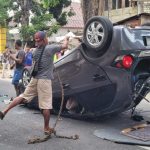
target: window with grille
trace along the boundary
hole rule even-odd
[[[116,0],[112,0],[112,9],[116,9]]]
[[[108,7],[108,0],[105,0],[105,10],[106,12],[109,8]]]
[[[129,7],[130,5],[130,4],[129,0],[125,0],[125,7]]]

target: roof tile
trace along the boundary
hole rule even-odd
[[[69,7],[64,10],[68,10],[67,11],[71,8],[73,8],[73,10],[75,13],[76,14],[70,17],[68,17],[68,23],[64,26],[62,27],[67,28],[83,28],[84,27],[83,18],[82,12],[81,3],[78,3],[72,2],[70,7]]]

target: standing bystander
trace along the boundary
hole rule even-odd
[[[16,62],[11,66],[11,70],[14,66],[15,68],[14,73],[12,81],[13,86],[14,85],[16,92],[17,97],[19,95],[19,91],[18,84],[19,86],[19,81],[22,77],[22,74],[24,66],[25,53],[23,49],[22,48],[22,44],[21,40],[16,40],[15,44],[15,48],[17,51],[17,53],[15,57],[10,51],[9,54],[10,59],[14,60]]]
[[[36,49],[34,52],[33,57],[33,61],[37,61],[41,58],[40,62],[38,66],[38,70],[37,74],[33,77],[32,77],[30,82],[24,92],[24,93],[14,99],[6,109],[3,110],[5,111],[0,111],[0,119],[3,119],[9,110],[16,106],[17,105],[24,102],[29,102],[36,96],[38,96],[39,100],[39,108],[41,109],[44,119],[44,133],[46,134],[50,134],[54,131],[53,130],[49,125],[50,115],[50,111],[52,108],[52,88],[51,81],[53,78],[53,68],[54,70],[53,62],[53,58],[54,54],[61,51],[61,50],[65,50],[68,46],[68,37],[66,37],[61,45],[57,45],[53,44],[49,45],[48,44],[45,32],[41,31],[39,31],[34,36],[37,48]],[[42,53],[43,50],[43,55]]]

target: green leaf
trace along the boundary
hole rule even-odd
[[[18,24],[21,24],[20,31],[20,33],[22,37],[25,41],[33,38],[34,33],[39,30],[43,30],[47,31],[49,35],[50,35],[57,32],[61,25],[65,25],[67,22],[67,16],[70,15],[66,12],[62,12],[63,8],[68,6],[71,4],[71,0],[0,0],[0,25],[5,25],[7,24],[6,20],[9,21],[13,20],[14,21]],[[11,18],[9,18],[7,13],[8,9],[9,11],[13,10],[14,12],[14,16]]]

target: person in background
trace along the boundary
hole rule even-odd
[[[53,73],[54,68],[53,59],[54,54],[63,50],[67,49],[68,45],[69,37],[66,37],[63,42],[62,44],[51,44],[49,45],[47,40],[46,33],[43,31],[40,31],[36,32],[34,37],[35,39],[35,43],[37,47],[33,55],[33,61],[38,61],[41,55],[42,54],[41,60],[38,67],[38,71],[36,75],[35,76],[31,78],[30,82],[27,86],[24,92],[13,100],[10,104],[9,106],[2,111],[0,111],[0,119],[2,120],[8,112],[10,110],[14,107],[20,104],[25,102],[27,103],[31,101],[36,96],[38,96],[39,109],[40,108],[43,115],[44,121],[44,133],[46,134],[50,134],[55,131],[50,127],[49,123],[50,119],[50,111],[52,108],[52,85],[51,80],[54,78]],[[42,52],[42,50],[43,51],[43,55]]]
[[[8,55],[10,49],[9,48],[7,45],[5,48],[4,54],[3,52],[2,57],[2,67],[3,65],[2,72],[2,78],[5,78],[6,76],[6,68],[8,71],[9,67],[8,64],[9,66],[9,56],[8,58],[9,53]]]
[[[11,66],[11,69],[15,67],[14,71],[13,80],[12,78],[12,83],[14,86],[16,93],[17,97],[19,95],[19,91],[18,84],[19,86],[19,81],[22,77],[22,74],[24,66],[25,53],[23,49],[22,48],[22,44],[21,40],[16,40],[15,44],[15,48],[17,51],[17,53],[15,57],[11,52],[10,50],[9,54],[9,58],[13,60],[14,60],[15,63]]]
[[[25,57],[24,66],[27,67],[28,66],[32,66],[32,51],[31,50],[33,46],[32,46],[30,42],[27,42],[25,48]]]

